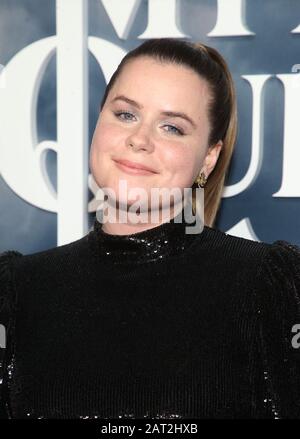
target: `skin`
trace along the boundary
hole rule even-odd
[[[216,164],[222,145],[222,140],[208,148],[208,140],[210,131],[207,110],[210,95],[207,82],[191,69],[171,63],[161,63],[149,57],[139,57],[128,64],[119,76],[109,93],[105,104],[99,116],[92,140],[90,155],[90,168],[95,181],[101,188],[110,188],[114,191],[117,202],[116,213],[127,203],[127,209],[137,198],[130,199],[122,197],[118,190],[120,178],[126,180],[128,189],[138,187],[144,188],[147,192],[149,201],[151,188],[190,188],[202,170],[207,178]],[[137,223],[104,222],[102,228],[105,233],[120,235],[132,234],[155,227],[164,222],[160,204],[150,207],[160,210],[161,215],[159,223],[150,221]],[[117,167],[114,158],[134,161],[154,169],[157,172],[149,175],[130,175]],[[179,117],[162,115],[162,111],[183,112],[195,123],[195,127],[184,119]],[[114,98],[121,95],[136,101],[140,107],[119,99],[113,102]],[[175,201],[170,218],[177,214]]]

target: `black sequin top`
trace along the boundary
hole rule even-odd
[[[157,418],[300,418],[300,339],[296,324],[300,325],[300,248],[282,240],[269,244],[236,237],[206,226],[201,234],[185,234],[185,224],[169,222],[145,231],[126,236],[109,235],[103,232],[96,219],[93,230],[77,241],[28,256],[12,250],[0,254],[0,324],[0,413],[3,418]]]
[[[170,222],[166,222],[157,227],[129,235],[113,235],[103,232],[101,223],[96,220],[94,222],[94,227],[97,237],[97,254],[102,257],[105,264],[121,265],[134,264],[145,264],[170,257],[178,255],[193,242],[193,235],[186,233],[186,227],[192,227],[196,222],[186,223],[182,211],[176,217],[171,219]]]

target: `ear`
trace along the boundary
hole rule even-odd
[[[202,170],[207,178],[209,175],[213,170],[217,162],[220,153],[223,146],[223,142],[220,140],[215,144],[208,148],[208,151],[203,162],[203,165]]]

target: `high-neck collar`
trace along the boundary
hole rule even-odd
[[[186,226],[191,226],[195,223],[187,223],[184,219],[184,215],[182,211],[175,217],[170,220],[152,228],[128,235],[116,235],[105,233],[102,228],[102,224],[95,218],[92,232],[96,241],[97,253],[102,257],[105,262],[114,264],[123,264],[132,263],[137,264],[164,259],[169,256],[178,254],[185,250],[195,235],[186,233]],[[177,217],[182,218],[182,222],[177,222]]]

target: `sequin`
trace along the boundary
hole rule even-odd
[[[299,418],[300,380],[299,358],[291,348],[289,335],[283,331],[300,321],[299,293],[300,289],[300,255],[293,246],[278,242],[265,252],[263,244],[246,242],[206,228],[204,247],[198,249],[203,259],[193,255],[195,263],[184,278],[176,275],[182,259],[173,258],[170,265],[156,263],[171,256],[181,255],[195,240],[194,235],[185,234],[184,223],[170,223],[129,236],[108,235],[102,232],[100,223],[95,222],[94,229],[82,243],[82,247],[66,247],[67,257],[64,248],[44,253],[47,257],[41,260],[41,267],[55,268],[55,282],[49,277],[49,289],[43,297],[54,297],[53,308],[41,306],[43,318],[49,311],[53,314],[49,322],[57,324],[58,306],[69,300],[60,323],[67,322],[63,328],[70,334],[71,358],[63,375],[64,362],[52,363],[46,356],[47,369],[40,368],[40,352],[30,356],[20,343],[15,345],[16,332],[19,338],[24,326],[15,331],[16,294],[9,264],[11,255],[0,258],[0,315],[10,322],[6,360],[0,348],[0,402],[6,407],[9,417],[43,419],[56,418],[103,419],[178,419],[187,417],[208,418],[228,418],[251,417],[280,419],[294,416]],[[162,324],[154,338],[153,351],[145,360],[140,350],[130,365],[139,367],[126,370],[119,382],[115,381],[115,374],[110,374],[112,362],[108,361],[108,374],[95,382],[99,365],[103,366],[101,358],[94,361],[78,342],[74,347],[74,331],[82,335],[83,321],[92,321],[92,331],[87,331],[88,337],[96,331],[96,349],[91,351],[97,355],[107,342],[98,346],[102,320],[97,313],[97,308],[105,307],[110,300],[112,305],[105,317],[105,324],[113,322],[108,332],[112,339],[117,327],[123,344],[115,343],[121,354],[116,360],[122,360],[156,329],[152,323],[153,311]],[[116,289],[111,292],[108,275],[104,282],[97,262],[124,265],[124,269],[137,265],[140,272],[145,273],[149,269],[138,264],[153,262],[158,269],[153,271],[154,275],[162,273],[175,278],[171,288],[167,290],[164,282],[161,289],[155,277],[156,296],[149,287],[146,299],[144,284],[130,303],[123,290],[128,276],[134,285],[135,277],[123,275],[114,282]],[[40,326],[34,326],[36,310],[42,303],[38,299],[46,286],[42,281],[32,292],[29,285],[24,298],[19,294],[21,309],[26,310],[24,318],[28,323],[23,340],[39,332]],[[25,265],[26,280],[39,275],[38,258],[33,265]],[[174,347],[165,358],[164,375],[156,366],[170,347]],[[162,342],[148,373],[141,373],[153,358],[154,346],[158,345]],[[57,351],[51,331],[49,345],[45,344],[47,353]],[[84,351],[83,370],[78,388],[78,364]],[[141,298],[139,310],[143,313],[140,321],[136,320],[136,298]],[[49,334],[47,325],[38,337],[42,343]],[[64,284],[67,271],[76,273],[69,283]],[[231,256],[238,266],[225,272],[225,267],[232,266]],[[246,273],[249,278],[245,284],[238,278],[241,269],[241,279]],[[255,270],[247,274],[248,261]],[[140,325],[130,327],[130,317]],[[143,337],[133,332],[132,328],[140,329]],[[78,288],[78,280],[84,281],[84,288]],[[121,315],[128,302],[129,313]],[[114,366],[118,376],[119,361],[115,361]],[[161,312],[163,305],[173,312]],[[122,352],[124,340],[130,342]],[[238,265],[239,258],[249,258]],[[61,355],[67,346],[62,342]],[[58,335],[62,338],[66,335],[62,330]],[[153,300],[157,300],[157,307],[152,307]],[[112,355],[109,343],[106,352]],[[55,296],[57,285],[62,287]],[[28,298],[34,309],[27,306]],[[183,299],[177,303],[176,294]],[[92,273],[93,282],[86,275]],[[72,357],[78,348],[79,355]],[[261,261],[261,252],[266,258]],[[114,293],[118,302],[113,302]],[[83,320],[78,319],[82,311]],[[150,375],[156,379],[148,381]],[[113,269],[116,276],[119,269]],[[40,382],[45,385],[41,391]],[[226,312],[220,308],[225,305]]]
[[[176,217],[167,222],[150,229],[149,229],[129,235],[113,235],[103,232],[102,225],[95,217],[92,233],[95,233],[98,246],[97,250],[99,257],[104,256],[103,262],[122,265],[130,263],[139,264],[161,260],[184,251],[192,242],[196,235],[186,233],[186,227],[192,227],[196,222],[186,223],[183,210]]]

